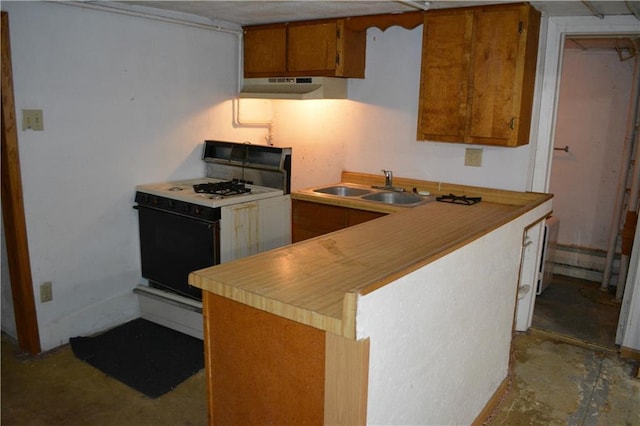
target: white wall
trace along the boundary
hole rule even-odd
[[[621,61],[615,51],[592,50],[587,51],[571,48],[564,51],[555,140],[555,147],[569,146],[569,152],[554,151],[550,186],[549,191],[554,194],[554,214],[560,221],[558,240],[560,244],[592,249],[607,250],[612,218],[616,212],[619,175],[626,172],[626,166],[623,162],[623,153],[627,150],[625,142],[634,60]]]
[[[296,189],[339,181],[342,170],[381,174],[381,169],[392,170],[396,176],[515,190],[526,190],[531,146],[515,148],[483,147],[483,163],[481,168],[464,166],[464,151],[471,145],[416,141],[417,117],[421,55],[422,25],[413,30],[392,27],[383,32],[376,28],[369,29],[367,33],[366,79],[350,79],[348,84],[349,100],[291,101],[274,101],[275,139],[278,145],[291,145],[294,149],[294,166],[293,183]]]
[[[92,333],[138,316],[137,300],[131,290],[140,282],[139,247],[136,211],[132,209],[135,184],[204,175],[204,167],[200,159],[201,142],[206,138],[233,140],[252,139],[262,131],[233,129],[230,99],[236,94],[238,38],[234,35],[47,2],[2,2],[2,9],[9,13],[15,99],[18,120],[22,109],[43,109],[44,132],[18,131],[26,220],[34,290],[37,299],[39,284],[45,281],[53,281],[53,302],[36,304],[41,343],[43,351],[65,343],[69,337]]]
[[[438,425],[471,424],[507,376],[523,236],[525,227],[540,220],[551,208],[551,200],[535,209],[456,251],[371,293],[359,297],[356,322],[358,339],[370,338],[369,381],[367,423],[375,425]]]

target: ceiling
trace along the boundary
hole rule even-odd
[[[240,26],[269,23],[377,14],[398,13],[420,10],[471,6],[500,3],[501,1],[389,1],[364,1],[360,0],[342,1],[222,1],[212,0],[206,1],[88,1],[84,2],[104,6],[115,6],[119,8],[131,8],[149,13],[156,11],[166,13],[179,13],[182,19],[188,19],[189,16],[235,24]],[[578,16],[635,15],[640,21],[640,1],[574,1],[530,1],[533,6],[547,16]]]

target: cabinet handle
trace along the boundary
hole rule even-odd
[[[510,129],[513,130],[515,129],[515,122],[516,118],[514,117],[512,117],[509,124]]]

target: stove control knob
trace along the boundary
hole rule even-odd
[[[177,203],[173,200],[168,200],[167,204],[169,208],[175,208],[176,204]]]
[[[202,210],[201,209],[200,207],[194,207],[193,209],[193,213],[197,215],[200,215]]]

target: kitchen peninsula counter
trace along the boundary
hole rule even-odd
[[[482,202],[470,206],[437,202],[431,202],[411,208],[392,206],[340,197],[315,196],[308,190],[293,193],[291,198],[324,203],[394,213],[366,223],[255,256],[241,259],[196,272],[190,276],[190,284],[210,292],[295,321],[351,338],[355,338],[355,306],[357,295],[371,292],[441,257],[550,200],[551,194],[513,192],[448,185],[445,189],[457,190],[456,194],[472,196],[484,195]],[[540,218],[549,214],[551,208],[546,208]]]
[[[399,179],[393,183],[439,193],[484,197],[481,202],[470,206],[432,201],[412,208],[401,208],[385,217],[270,251],[191,273],[189,283],[204,290],[205,346],[209,383],[210,422],[249,422],[267,417],[277,423],[305,423],[301,413],[322,423],[347,424],[371,422],[468,422],[479,419],[489,403],[504,387],[519,275],[524,256],[523,234],[551,213],[551,195],[492,190]],[[436,340],[460,359],[455,366],[476,349],[481,353],[474,373],[464,373],[464,377],[487,373],[488,379],[476,380],[474,386],[455,384],[453,389],[437,386],[444,394],[479,400],[460,409],[454,399],[451,406],[436,413],[423,402],[431,390],[431,379],[420,395],[423,382],[399,401],[404,392],[389,385],[388,380],[404,382],[408,359],[394,359],[397,355],[413,356],[414,346],[420,360],[438,347]],[[376,176],[344,172],[342,181],[365,185],[381,184]],[[394,404],[404,413],[392,418],[383,405]],[[293,192],[292,199],[311,200],[309,191]],[[220,388],[245,383],[235,396]],[[262,377],[265,371],[292,370],[285,379],[281,374]],[[451,362],[443,362],[438,374],[453,369]],[[444,327],[452,327],[458,337],[441,334]],[[309,383],[316,383],[317,394],[309,393]],[[332,203],[330,197],[318,197],[324,203]],[[459,326],[450,322],[460,317]],[[292,342],[301,343],[292,350]],[[277,413],[268,407],[278,406]],[[434,400],[435,407],[444,404]],[[441,328],[430,330],[437,323]]]

